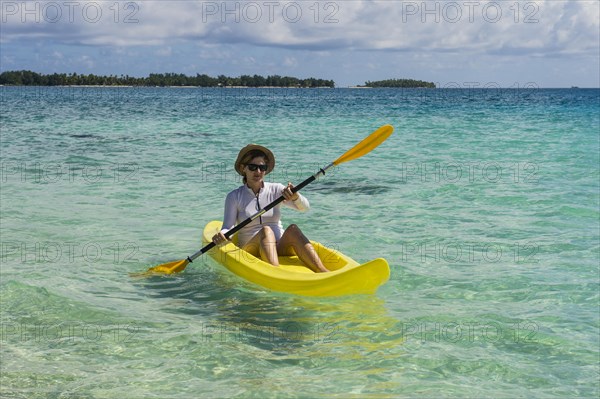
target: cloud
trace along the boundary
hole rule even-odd
[[[348,50],[455,52],[528,54],[532,53],[597,53],[600,46],[598,36],[600,3],[596,1],[549,1],[522,2],[478,1],[463,2],[421,1],[317,1],[313,2],[211,1],[87,2],[2,2],[3,42],[44,39],[59,43],[104,46],[161,46],[189,42],[206,45],[223,43],[318,51],[343,49]]]
[[[287,67],[297,67],[298,65],[298,60],[294,57],[285,57],[283,61],[283,65]]]
[[[157,50],[156,50],[154,54],[160,57],[168,57],[172,55],[172,50],[171,46],[166,46],[168,47],[162,47]]]
[[[76,61],[77,63],[85,68],[90,69],[94,68],[95,64],[93,59],[90,57],[86,55],[84,55],[79,57],[78,57]]]
[[[249,0],[229,1],[64,1],[0,2],[0,34],[1,69],[32,69],[50,72],[83,68],[102,74],[122,73],[140,76],[159,71],[218,74],[298,74],[330,78],[343,85],[400,76],[435,81],[495,81],[509,87],[535,81],[542,87],[598,86],[600,2],[596,0],[506,1],[421,1],[369,1],[363,0],[341,1],[278,1]],[[60,15],[50,13],[56,5],[65,7]],[[56,51],[63,55],[62,60],[52,54]]]

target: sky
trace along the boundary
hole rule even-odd
[[[211,76],[276,75],[335,80],[337,87],[361,85],[368,81],[398,78],[418,79],[436,83],[437,87],[600,87],[600,0],[494,1],[463,0],[455,1],[338,0],[334,1],[303,0],[177,1],[91,1],[69,0],[39,1],[0,1],[0,71],[28,69],[40,73],[77,73],[81,74],[146,76],[151,73],[207,74]]]

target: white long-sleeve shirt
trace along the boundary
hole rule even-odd
[[[225,201],[224,218],[221,232],[225,234],[229,230],[239,223],[250,217],[263,208],[281,196],[285,186],[279,183],[264,182],[264,185],[257,195],[246,185],[241,186],[228,194]],[[303,212],[308,210],[310,207],[309,201],[303,196],[298,193],[299,197],[296,201],[284,201],[247,225],[238,232],[238,246],[242,247],[264,226],[270,226],[278,243],[284,231],[280,218],[281,212],[280,207],[283,205]]]

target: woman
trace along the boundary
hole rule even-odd
[[[289,182],[287,186],[277,183],[264,182],[264,177],[273,170],[275,165],[275,157],[270,150],[260,145],[250,144],[243,148],[239,153],[235,163],[235,169],[243,178],[244,185],[229,193],[226,198],[222,230],[213,237],[213,243],[220,245],[228,241],[224,234],[237,224],[248,218],[273,201],[283,195],[285,200],[243,228],[238,233],[238,246],[248,252],[275,266],[279,266],[278,255],[287,256],[296,255],[312,270],[316,272],[325,272],[329,271],[323,264],[313,246],[297,225],[293,224],[284,230],[280,218],[280,205],[282,204],[300,211],[308,211],[309,203],[307,199],[298,193],[292,193],[293,185]]]

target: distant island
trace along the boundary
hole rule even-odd
[[[382,88],[436,88],[435,84],[431,82],[427,82],[419,80],[407,79],[389,79],[385,80],[370,82],[372,81],[367,81],[364,86],[359,87]]]
[[[104,76],[90,74],[64,73],[42,74],[25,70],[19,71],[7,71],[0,74],[0,85],[25,86],[126,86],[197,87],[273,87],[296,88],[316,88],[320,87],[335,88],[334,80],[328,80],[311,78],[301,79],[293,77],[274,75],[265,77],[257,75],[242,75],[238,77],[229,77],[222,74],[215,78],[202,73],[194,76],[172,73],[151,74],[147,77],[131,77],[127,75],[114,76],[116,75]]]

